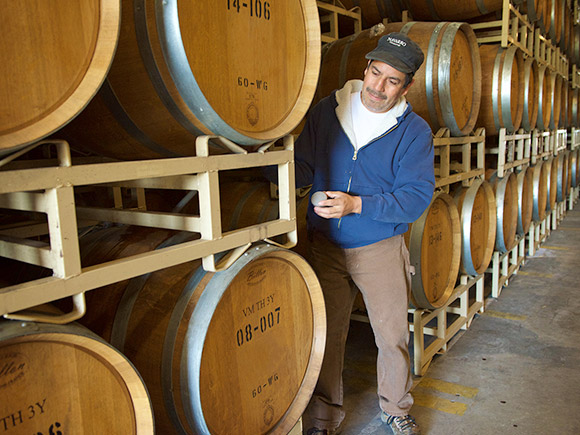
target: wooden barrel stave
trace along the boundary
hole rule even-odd
[[[215,2],[169,1],[160,3],[146,0],[134,0],[123,8],[123,23],[117,52],[106,81],[92,107],[88,107],[73,123],[58,133],[73,144],[109,156],[128,160],[183,155],[195,155],[195,138],[202,134],[218,134],[242,145],[255,145],[276,139],[289,133],[298,125],[312,102],[320,66],[320,25],[315,1],[260,3],[261,8],[243,13],[230,3],[216,7]]]
[[[406,96],[414,111],[426,120],[434,131],[444,127],[449,128],[452,135],[461,136],[471,133],[475,124],[479,111],[481,96],[481,68],[475,36],[470,26],[464,23],[450,23],[411,22],[406,24],[400,23],[390,23],[385,26],[381,24],[352,36],[336,41],[324,52],[316,101],[330,94],[333,90],[341,87],[348,79],[361,78],[367,63],[364,55],[375,48],[381,36],[391,32],[403,32],[420,45],[425,55],[425,61],[415,75],[415,82]]]
[[[517,174],[518,196],[518,209],[517,232],[518,235],[526,235],[532,223],[533,213],[533,171],[528,167],[523,167]]]
[[[274,192],[272,192],[270,182],[264,179],[260,179],[249,181],[236,179],[220,181],[220,205],[223,231],[231,231],[265,222],[274,220],[279,218],[279,201]],[[310,188],[296,190],[296,205],[297,245],[291,249],[307,259],[309,246],[307,234],[306,216],[310,201]],[[285,243],[284,236],[274,238],[274,241],[281,244]]]
[[[524,96],[522,120],[522,126],[526,132],[531,132],[536,126],[538,114],[539,100],[539,80],[538,63],[536,59],[532,58],[527,58],[524,62]]]
[[[289,431],[300,417],[313,391],[320,367],[325,340],[324,305],[320,288],[313,271],[299,255],[291,251],[260,244],[255,246],[224,272],[206,273],[196,260],[109,286],[87,294],[88,311],[82,322],[102,335],[125,354],[139,370],[149,389],[155,413],[156,431],[160,433],[228,433],[251,434]],[[159,249],[190,240],[190,234],[131,227],[112,227],[89,235],[81,240],[82,261],[100,263],[110,257],[120,258],[153,248]],[[279,313],[285,328],[274,329],[276,319]],[[273,383],[259,392],[254,390],[271,378]],[[253,335],[255,340],[245,339]]]
[[[411,263],[415,269],[415,273],[412,277],[411,302],[413,306],[420,308],[434,309],[443,306],[449,299],[455,287],[461,260],[461,233],[459,213],[452,197],[445,193],[439,193],[433,197],[430,205],[418,220],[413,223],[405,235],[405,240],[409,249]]]
[[[148,434],[154,432],[153,412],[145,384],[133,365],[117,350],[90,331],[78,324],[58,325],[2,320],[0,324],[0,365],[3,369],[0,406],[0,411],[3,416],[17,415],[34,406],[33,418],[13,419],[14,427],[8,427],[8,432],[14,430],[18,433],[65,433]]]
[[[546,65],[541,65],[538,70],[538,81],[539,85],[538,102],[538,114],[536,126],[539,130],[549,130],[552,115],[553,89],[553,83],[550,76],[550,72]]]
[[[535,165],[531,167],[533,174],[533,220],[536,222],[540,222],[544,220],[546,215],[547,200],[548,194],[548,188],[549,172],[547,166],[544,161],[540,160]]]
[[[498,45],[487,45],[483,44],[479,48],[481,58],[482,78],[482,88],[481,105],[476,127],[485,127],[486,135],[493,136],[498,135],[501,128],[505,128],[508,132],[512,133],[518,130],[521,124],[524,110],[524,87],[521,83],[526,83],[524,73],[524,59],[521,51],[515,45],[505,49]]]
[[[555,72],[551,72],[550,75],[551,87],[552,91],[550,104],[551,108],[551,115],[549,123],[549,126],[551,130],[558,129],[561,125],[561,118],[560,114],[562,107],[562,98],[564,81],[561,75]]]
[[[558,164],[557,159],[553,157],[550,157],[543,163],[546,164],[547,176],[547,211],[554,211],[556,206],[557,200],[558,171]]]
[[[446,0],[405,0],[405,2],[414,20],[435,21],[441,21],[445,20],[454,21],[463,21],[502,10],[503,0],[472,0],[457,2],[450,2]]]
[[[476,179],[471,186],[458,188],[454,193],[454,197],[461,219],[462,244],[460,269],[462,273],[474,276],[481,274],[486,270],[493,255],[496,227],[495,199],[492,188],[486,180]]]
[[[106,77],[114,55],[118,38],[121,15],[120,0],[80,0],[71,4],[64,2],[53,3],[24,0],[4,5],[0,14],[3,25],[3,35],[0,52],[2,76],[8,78],[0,83],[0,113],[0,154],[11,152],[44,138],[70,122],[87,104],[93,97]],[[50,37],[32,37],[39,30]]]
[[[511,250],[515,246],[517,229],[518,209],[518,201],[517,178],[513,172],[508,172],[501,178],[497,176],[497,171],[489,170],[485,177],[493,187],[496,200],[496,210],[497,222],[495,250],[501,252],[506,252]]]
[[[568,191],[568,152],[560,152],[556,158],[557,166],[557,190],[556,201],[559,202],[565,201]]]
[[[578,149],[570,151],[569,166],[570,182],[570,186],[576,188],[578,185],[579,178],[578,173]]]

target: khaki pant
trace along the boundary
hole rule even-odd
[[[411,278],[408,252],[402,234],[361,248],[341,249],[316,232],[312,239],[309,261],[316,272],[321,284],[325,299],[327,319],[327,341],[320,376],[309,407],[309,413],[315,427],[322,429],[333,429],[339,426],[345,415],[343,408],[343,383],[342,378],[345,348],[352,308],[358,288],[363,296],[378,350],[377,369],[379,405],[382,410],[392,415],[407,415],[414,401],[409,391],[412,385],[408,347],[409,335],[407,312]]]

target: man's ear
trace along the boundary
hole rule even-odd
[[[363,73],[363,77],[365,76],[372,62],[372,59],[369,59],[367,63],[367,65]]]
[[[410,83],[407,85],[402,94],[402,96],[405,96],[408,92],[411,86],[414,84],[415,80],[416,79],[412,79]]]

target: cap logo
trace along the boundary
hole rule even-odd
[[[389,36],[387,39],[388,42],[399,47],[404,47],[408,44],[405,41],[391,37]]]

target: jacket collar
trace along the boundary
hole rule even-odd
[[[363,80],[348,80],[344,86],[335,92],[335,97],[337,105],[335,108],[335,112],[340,124],[345,132],[352,144],[356,143],[354,131],[352,123],[351,106],[351,93],[362,91]],[[399,120],[412,110],[410,104],[407,103],[405,97],[401,97],[401,98],[397,105],[406,103],[406,107],[402,114],[397,118],[395,124],[399,122]],[[385,133],[389,129],[393,127],[393,125],[378,125],[373,137],[378,137]]]

